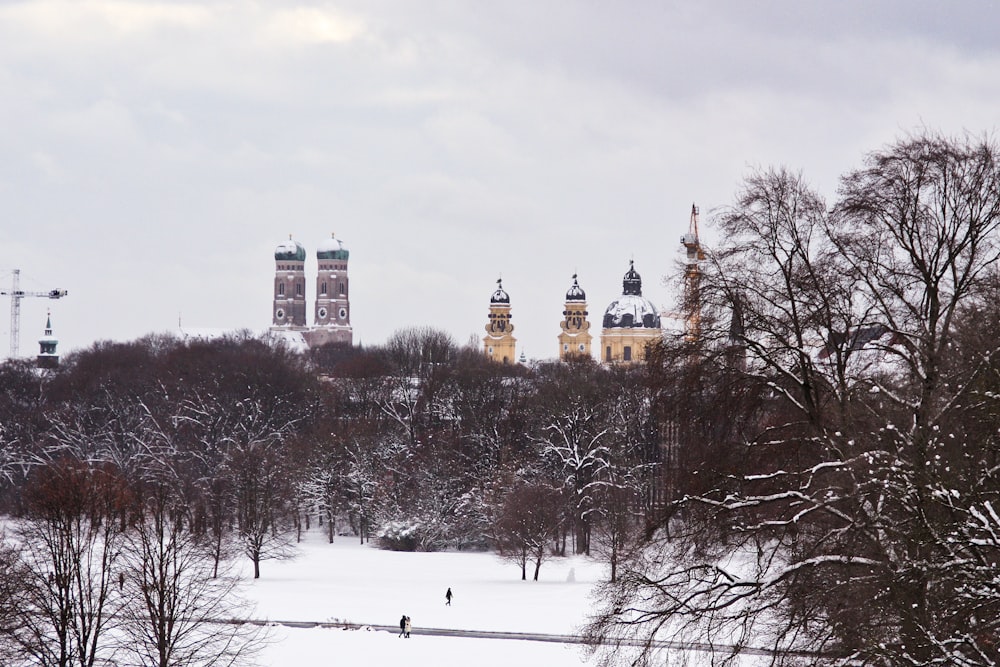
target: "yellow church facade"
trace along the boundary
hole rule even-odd
[[[511,322],[511,308],[509,295],[503,290],[502,281],[497,279],[497,288],[491,296],[488,319],[486,330],[487,335],[483,338],[485,354],[493,361],[506,364],[515,362],[516,340],[513,335],[514,326]]]
[[[592,353],[591,346],[593,337],[589,331],[591,325],[587,318],[588,316],[586,294],[579,286],[576,274],[573,274],[573,283],[566,295],[561,328],[561,332],[558,337],[559,345],[559,358],[564,361],[572,357],[579,356],[590,357]]]

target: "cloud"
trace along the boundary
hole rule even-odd
[[[327,9],[297,7],[292,9],[279,9],[267,16],[262,32],[266,38],[282,43],[294,45],[303,45],[329,43],[347,43],[363,35],[365,30],[365,23],[358,18]]]
[[[211,20],[212,10],[203,4],[187,3],[132,2],[111,0],[38,0],[29,2],[13,2],[0,7],[0,22],[9,26],[16,26],[19,30],[72,42],[95,40],[106,34],[127,35],[136,35],[164,28],[179,27],[189,29],[203,27]]]

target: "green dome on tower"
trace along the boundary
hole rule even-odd
[[[295,241],[289,237],[289,240],[283,242],[276,247],[274,255],[276,260],[293,261],[305,261],[306,255],[305,248],[299,242]]]
[[[322,240],[317,247],[317,259],[326,260],[332,259],[339,260],[349,260],[349,251],[345,248],[343,243],[332,234],[330,238]]]

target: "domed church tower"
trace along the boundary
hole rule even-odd
[[[662,336],[660,317],[656,308],[650,301],[642,297],[642,286],[641,277],[634,269],[634,262],[630,262],[630,267],[623,280],[623,294],[609,305],[605,312],[601,337],[602,358],[605,363],[630,362],[643,361],[647,344],[660,340]]]
[[[514,327],[510,321],[511,317],[510,310],[511,309],[509,295],[503,290],[501,279],[497,279],[497,288],[491,297],[488,322],[485,328],[487,333],[484,339],[484,352],[490,359],[502,363],[514,363],[516,359],[515,354],[516,340],[512,334]]]
[[[297,328],[307,327],[306,312],[306,285],[304,267],[306,252],[303,246],[289,236],[289,240],[278,245],[274,254],[276,265],[274,285],[273,318],[273,325]]]
[[[563,314],[564,318],[561,324],[562,331],[559,335],[559,351],[560,359],[564,360],[572,356],[591,356],[591,346],[592,336],[589,332],[590,324],[587,320],[588,312],[585,292],[578,285],[576,273],[574,274],[572,285],[566,294],[565,304]]]
[[[315,326],[306,337],[311,347],[333,342],[341,342],[350,344],[352,340],[352,330],[350,320],[349,284],[348,271],[349,251],[340,240],[331,234],[331,237],[320,242],[317,248],[318,271],[316,285],[317,298],[315,303],[314,320]]]

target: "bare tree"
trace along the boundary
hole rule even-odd
[[[602,477],[614,445],[614,430],[610,421],[611,400],[614,390],[601,370],[593,364],[553,365],[542,370],[543,378],[537,390],[539,416],[532,438],[538,443],[543,457],[550,460],[572,514],[576,552],[589,554],[591,531],[598,510],[597,497],[603,485]]]
[[[288,558],[294,553],[289,534],[289,501],[291,493],[280,436],[274,435],[249,439],[234,447],[230,457],[233,480],[238,537],[243,553],[253,562],[255,580],[260,577],[260,564],[262,560]]]
[[[115,579],[130,500],[127,486],[112,466],[91,466],[75,460],[60,460],[37,470],[26,490],[26,517],[18,526],[18,538],[23,547],[24,562],[30,572],[29,591],[20,616],[21,627],[16,636],[23,650],[40,665],[91,667],[111,658],[115,650],[114,642],[108,641],[109,632],[117,623],[118,601]]]
[[[20,550],[14,543],[10,542],[5,534],[0,534],[0,663],[14,665],[24,656],[24,652],[18,642],[18,636],[22,629],[20,617],[23,609],[28,605],[28,599],[30,574],[26,568],[20,554]]]
[[[147,481],[143,486],[134,528],[127,535],[120,565],[119,586],[125,601],[122,632],[129,640],[123,645],[131,663],[137,666],[172,667],[207,664],[227,666],[237,664],[251,656],[256,649],[260,635],[257,627],[230,622],[241,618],[245,611],[235,590],[236,579],[225,575],[219,577],[211,551],[205,540],[188,529],[185,508],[169,479]]]
[[[521,483],[507,493],[502,506],[500,515],[495,522],[495,540],[499,556],[520,566],[522,580],[526,580],[528,562],[534,562],[533,581],[538,580],[541,565],[550,553],[551,537],[557,530],[560,518],[559,510],[560,504],[559,492],[543,484],[537,483]]]

